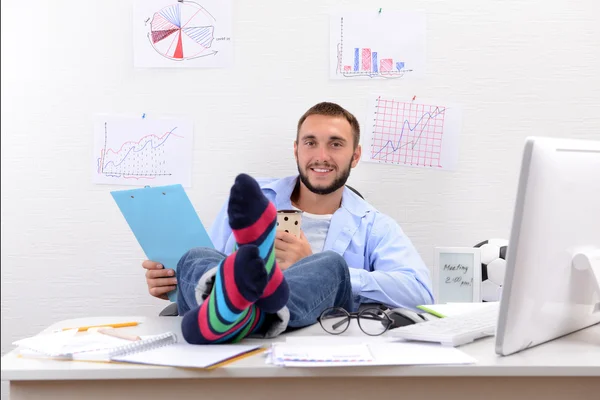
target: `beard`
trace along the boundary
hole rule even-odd
[[[329,186],[323,187],[317,187],[311,184],[309,180],[308,175],[303,172],[298,163],[297,164],[299,175],[301,181],[307,188],[311,192],[320,195],[326,195],[332,193],[341,188],[345,185],[349,177],[352,163],[351,159],[346,169],[340,171],[340,174],[336,178]]]

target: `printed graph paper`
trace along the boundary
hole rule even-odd
[[[138,117],[111,115],[96,115],[94,121],[94,155],[92,163],[93,182],[99,184],[114,184],[138,186],[147,185],[155,186],[181,183],[185,187],[191,187],[193,140],[193,125],[190,120],[179,118],[146,118],[144,113],[144,117]]]
[[[367,115],[371,118],[368,122],[369,131],[363,143],[367,156],[365,160],[370,162],[438,169],[450,169],[454,167],[457,159],[459,119],[459,113],[457,107],[450,107],[442,103],[407,101],[377,95]]]

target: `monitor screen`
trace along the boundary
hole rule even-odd
[[[507,252],[506,271],[502,291],[496,337],[496,353],[503,355],[508,355],[554,339],[600,322],[600,191],[600,141],[532,137],[527,139],[523,155],[511,232]]]

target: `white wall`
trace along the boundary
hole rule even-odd
[[[144,256],[108,192],[121,186],[92,186],[89,165],[92,154],[92,115],[97,112],[187,115],[195,121],[193,186],[188,192],[202,219],[210,226],[236,174],[246,172],[261,176],[282,176],[296,172],[291,150],[297,119],[308,107],[321,100],[337,101],[362,119],[370,93],[439,98],[462,104],[464,109],[458,169],[452,173],[361,163],[348,182],[359,189],[376,207],[397,219],[430,266],[435,245],[470,246],[487,237],[508,237],[523,139],[530,134],[600,139],[600,3],[595,0],[512,0],[496,1],[464,0],[300,1],[296,0],[234,1],[235,67],[228,70],[133,69],[131,1],[8,0],[2,2],[2,103],[1,134],[2,214],[2,354],[10,350],[15,339],[33,334],[57,320],[85,316],[123,314],[155,315],[166,304],[147,295],[141,262]],[[384,9],[422,10],[427,12],[427,75],[422,81],[330,81],[328,75],[329,9]]]

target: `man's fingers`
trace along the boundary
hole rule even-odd
[[[283,250],[287,245],[286,243],[281,240],[277,239],[274,242],[274,248],[277,250]]]
[[[284,262],[278,262],[278,264],[277,264],[281,270],[285,270],[289,268],[291,265],[291,263],[283,261]]]
[[[147,280],[148,282],[148,286],[151,287],[161,287],[168,286],[177,285],[177,278],[159,278],[155,279],[151,279]]]
[[[154,287],[149,289],[150,294],[155,297],[166,298],[166,294],[176,289],[176,286],[166,286]]]
[[[161,269],[164,267],[160,263],[149,260],[146,260],[142,262],[142,267],[145,269],[150,270]]]
[[[294,235],[288,232],[281,231],[277,231],[276,234],[276,239],[280,240],[287,243],[293,243],[299,239]]]
[[[151,269],[146,271],[146,278],[149,279],[166,278],[175,276],[175,271],[171,269],[163,269],[155,270]]]

